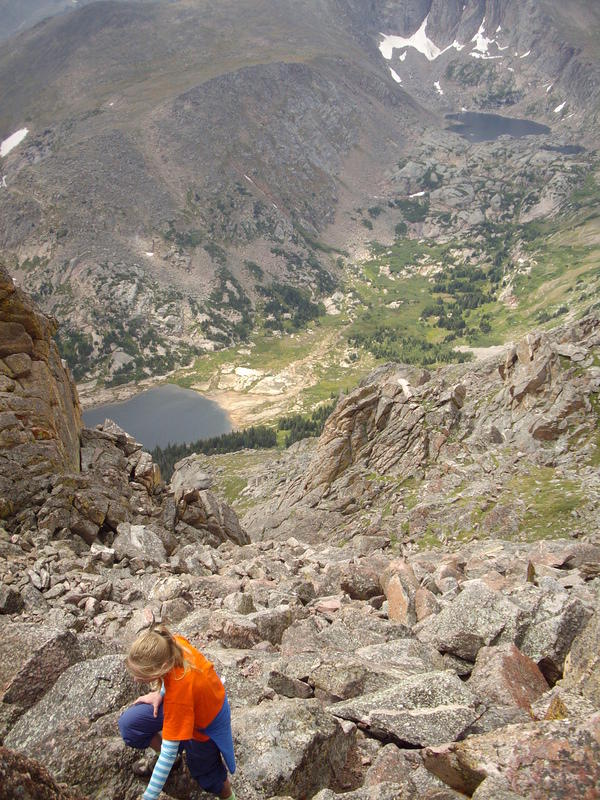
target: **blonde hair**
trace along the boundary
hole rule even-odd
[[[131,646],[126,661],[127,669],[136,677],[150,683],[157,682],[175,667],[183,668],[185,674],[190,666],[181,647],[165,625],[153,625],[137,638]]]

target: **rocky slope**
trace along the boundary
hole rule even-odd
[[[413,157],[415,144],[425,140],[443,153],[435,166],[453,173],[459,137],[446,133],[444,114],[464,107],[507,110],[554,125],[544,144],[595,143],[598,102],[596,5],[572,0],[566,25],[562,6],[552,2],[395,3],[311,2],[301,10],[290,2],[181,3],[98,2],[48,20],[4,44],[0,50],[0,137],[27,126],[28,136],[2,159],[0,198],[0,245],[3,259],[20,283],[33,290],[45,309],[66,321],[60,344],[80,380],[88,376],[111,383],[162,373],[200,353],[244,337],[278,295],[276,283],[294,284],[315,300],[329,293],[340,278],[339,255],[317,240],[322,237],[342,250],[372,237],[357,209],[391,205],[384,228],[388,236],[404,218],[399,206],[422,187],[407,189],[397,161]],[[481,197],[459,187],[436,185],[429,230],[439,230],[440,219],[454,216],[455,230],[484,220],[488,208]],[[520,179],[497,164],[494,151],[483,151],[482,170],[497,187],[490,195],[517,195]],[[584,180],[566,165],[552,187],[562,199]],[[427,19],[423,34],[443,53],[430,61],[421,37],[415,46],[399,46],[397,38],[410,39]],[[526,153],[532,158],[540,146],[531,140]],[[381,35],[396,37],[386,50]]]
[[[410,549],[426,539],[430,544],[498,536],[532,540],[549,534],[578,536],[595,527],[600,496],[597,475],[598,451],[599,319],[587,317],[546,334],[534,333],[497,355],[480,362],[443,368],[434,372],[393,364],[381,367],[336,406],[315,449],[294,462],[294,453],[256,468],[248,477],[243,501],[259,503],[247,511],[244,522],[254,538],[295,536],[310,541],[367,541],[369,527]]]
[[[600,782],[599,542],[596,517],[586,518],[586,530],[562,529],[562,537],[522,542],[498,525],[476,540],[430,551],[417,527],[410,541],[392,541],[391,530],[402,533],[399,515],[406,487],[393,486],[396,478],[413,475],[423,514],[432,493],[439,531],[455,505],[447,482],[464,469],[472,495],[487,501],[493,476],[514,475],[518,498],[525,487],[520,458],[555,460],[564,468],[595,454],[592,444],[584,445],[598,388],[594,355],[598,320],[589,318],[544,338],[532,335],[496,364],[486,363],[459,376],[452,368],[427,375],[393,365],[378,372],[337,407],[317,447],[318,455],[286,489],[288,514],[277,530],[251,542],[232,511],[209,491],[211,480],[193,457],[180,464],[169,487],[162,485],[150,459],[131,438],[111,424],[79,431],[80,470],[68,463],[51,466],[45,487],[19,511],[4,508],[0,547],[0,756],[1,792],[44,799],[74,796],[136,798],[142,790],[152,764],[119,741],[116,724],[120,710],[136,696],[136,689],[123,667],[123,652],[145,621],[147,606],[205,651],[225,680],[232,706],[238,769],[233,781],[239,795],[251,800],[316,798],[457,800],[461,798],[590,798]],[[378,496],[368,488],[374,468],[398,503],[391,517],[368,513]],[[183,766],[171,776],[166,795],[176,798],[190,797],[189,779]],[[328,533],[327,516],[336,524],[351,520],[355,534],[345,543]],[[14,375],[12,391],[2,390],[0,400],[6,407],[15,392],[34,393]],[[39,316],[28,306],[19,319],[28,331]],[[55,426],[49,436],[60,450],[62,430]],[[54,381],[69,386],[70,378],[58,369]],[[269,520],[273,511],[263,504],[262,517]],[[581,438],[569,444],[568,427]]]

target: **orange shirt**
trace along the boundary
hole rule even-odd
[[[183,668],[174,667],[164,678],[165,694],[163,704],[164,720],[162,734],[164,739],[174,741],[193,739],[206,742],[209,738],[197,730],[211,723],[222,708],[225,697],[225,689],[212,664],[182,636],[174,636],[175,640],[182,648],[186,659],[190,665],[186,673]]]

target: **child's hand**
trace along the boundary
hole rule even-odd
[[[153,706],[153,716],[157,718],[158,710],[163,700],[163,697],[160,691],[154,691],[147,694],[141,696],[137,698],[134,704],[145,703]]]

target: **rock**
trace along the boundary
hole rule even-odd
[[[179,598],[189,594],[189,583],[175,576],[166,576],[158,580],[151,588],[148,596],[150,600],[162,602]]]
[[[148,527],[144,525],[131,525],[127,523],[121,523],[116,530],[118,534],[113,543],[116,558],[119,562],[125,558],[133,559],[138,558],[145,564],[152,564],[157,566],[166,561],[167,557],[163,543],[157,535]]]
[[[153,493],[161,483],[160,468],[154,463],[150,454],[146,452],[141,452],[134,470],[134,476],[135,480],[145,486],[149,493]]]
[[[537,662],[546,679],[552,685],[562,676],[565,659],[577,634],[583,630],[592,613],[577,597],[569,598],[561,594],[544,598],[537,610],[533,623],[528,627],[520,645],[521,651]]]
[[[389,618],[402,624],[409,626],[416,622],[415,595],[419,585],[411,566],[405,560],[401,559],[391,563],[381,576],[381,585],[388,601],[388,614]]]
[[[495,647],[485,647],[480,650],[472,673],[467,685],[483,702],[490,702],[527,709],[542,695],[549,689],[548,684],[534,661],[521,653],[512,642]]]
[[[405,638],[360,648],[356,652],[356,656],[373,667],[390,667],[399,673],[406,676],[420,673],[431,672],[444,669],[443,659],[434,647],[411,638]]]
[[[17,797],[21,800],[85,800],[83,795],[73,792],[63,785],[59,785],[50,774],[46,768],[32,759],[4,747],[0,747],[0,800],[12,800]]]
[[[198,491],[198,492],[210,489],[213,484],[213,479],[205,470],[203,466],[203,459],[196,454],[192,454],[176,463],[174,469],[169,488],[173,494],[177,503],[181,500],[184,494],[188,492]]]
[[[223,600],[223,607],[237,614],[241,614],[245,615],[250,614],[256,611],[251,594],[239,592],[235,592],[226,596]]]
[[[191,528],[201,531],[205,531],[211,537],[215,545],[230,540],[240,545],[249,544],[248,534],[243,530],[233,509],[216,498],[211,492],[192,488],[181,487],[178,491],[178,500],[176,506],[177,519]]]
[[[516,725],[479,736],[473,736],[464,741],[426,749],[423,758],[425,766],[453,788],[468,795],[472,795],[485,778],[503,775],[510,790],[531,800],[562,800],[566,797],[577,800],[593,797],[600,783],[600,712],[588,718]]]
[[[592,702],[574,690],[562,686],[563,681],[559,681],[552,689],[540,697],[531,707],[531,714],[535,720],[552,720],[591,716],[597,710]]]
[[[406,794],[405,789],[405,784],[387,783],[383,783],[375,787],[364,787],[351,792],[341,794],[337,794],[331,790],[327,789],[321,791],[313,797],[313,800],[354,800],[407,800],[415,795]]]
[[[247,617],[244,616],[227,619],[224,624],[220,636],[220,640],[223,646],[236,648],[249,649],[262,640],[257,625]]]
[[[367,600],[373,597],[378,596],[381,592],[379,578],[376,570],[367,564],[350,564],[343,570],[340,581],[340,588],[344,592],[352,599]]]
[[[474,662],[480,648],[503,636],[510,641],[516,640],[523,614],[521,609],[496,591],[491,591],[482,581],[472,581],[464,583],[462,590],[454,600],[437,615],[428,617],[420,624],[417,636],[421,641],[432,643],[441,653],[449,653],[463,659]]]
[[[125,703],[132,701],[138,692],[123,665],[123,655],[109,656],[77,664],[63,673],[46,696],[14,725],[4,740],[7,745],[35,757],[56,775],[57,779],[92,796],[121,797],[136,797],[144,790],[130,768],[139,755],[124,746],[117,732],[118,709]]]
[[[447,786],[438,778],[430,773],[423,767],[419,752],[410,750],[402,750],[390,743],[379,750],[365,776],[364,788],[369,787],[376,789],[381,785],[395,784],[398,788],[398,800],[412,800],[416,797],[428,800],[459,800],[463,797]]]
[[[277,606],[276,608],[260,610],[248,616],[248,620],[255,625],[261,640],[266,640],[276,645],[280,644],[284,633],[290,626],[294,620],[294,614],[289,606]]]
[[[435,596],[431,591],[424,587],[419,587],[415,593],[415,612],[417,622],[421,622],[426,618],[439,612],[440,608],[439,604]]]
[[[369,731],[371,735],[386,741],[392,740],[400,746],[408,745],[419,746],[457,739],[479,715],[475,697],[456,675],[450,672],[431,672],[408,677],[397,685],[389,689],[365,695],[330,707],[330,712],[342,718],[350,719]]]
[[[355,736],[345,734],[339,722],[321,709],[316,700],[286,700],[271,704],[234,712],[232,724],[238,762],[237,782],[244,787],[244,797],[253,800],[274,795],[290,794],[295,797],[311,796],[323,786],[328,786],[340,774]]]
[[[11,587],[0,583],[0,614],[15,614],[22,610],[24,605],[24,601],[20,593]]]
[[[281,671],[275,666],[270,670],[267,681],[267,685],[280,695],[289,698],[301,698],[306,699],[313,696],[313,688],[306,682],[290,676]]]
[[[510,789],[508,782],[499,777],[491,776],[485,779],[478,787],[472,796],[472,800],[527,800],[523,795],[517,794]]]
[[[17,704],[23,708],[28,708],[38,701],[64,671],[81,658],[76,638],[73,632],[40,625],[9,621],[5,618],[0,618],[0,687],[2,687],[2,702],[12,704]]]
[[[2,449],[2,463],[0,471],[0,517],[12,517],[26,507],[41,487],[47,485],[51,475],[79,471],[79,434],[82,428],[81,411],[74,383],[63,365],[53,336],[57,329],[56,321],[40,313],[25,293],[15,287],[4,266],[0,266],[0,365],[9,378],[18,379],[18,385],[8,386],[2,396],[2,419],[0,423],[0,442]]]
[[[596,611],[585,627],[575,638],[565,662],[563,679],[560,683],[561,688],[579,693],[593,704],[596,709],[600,709],[600,612]]]

